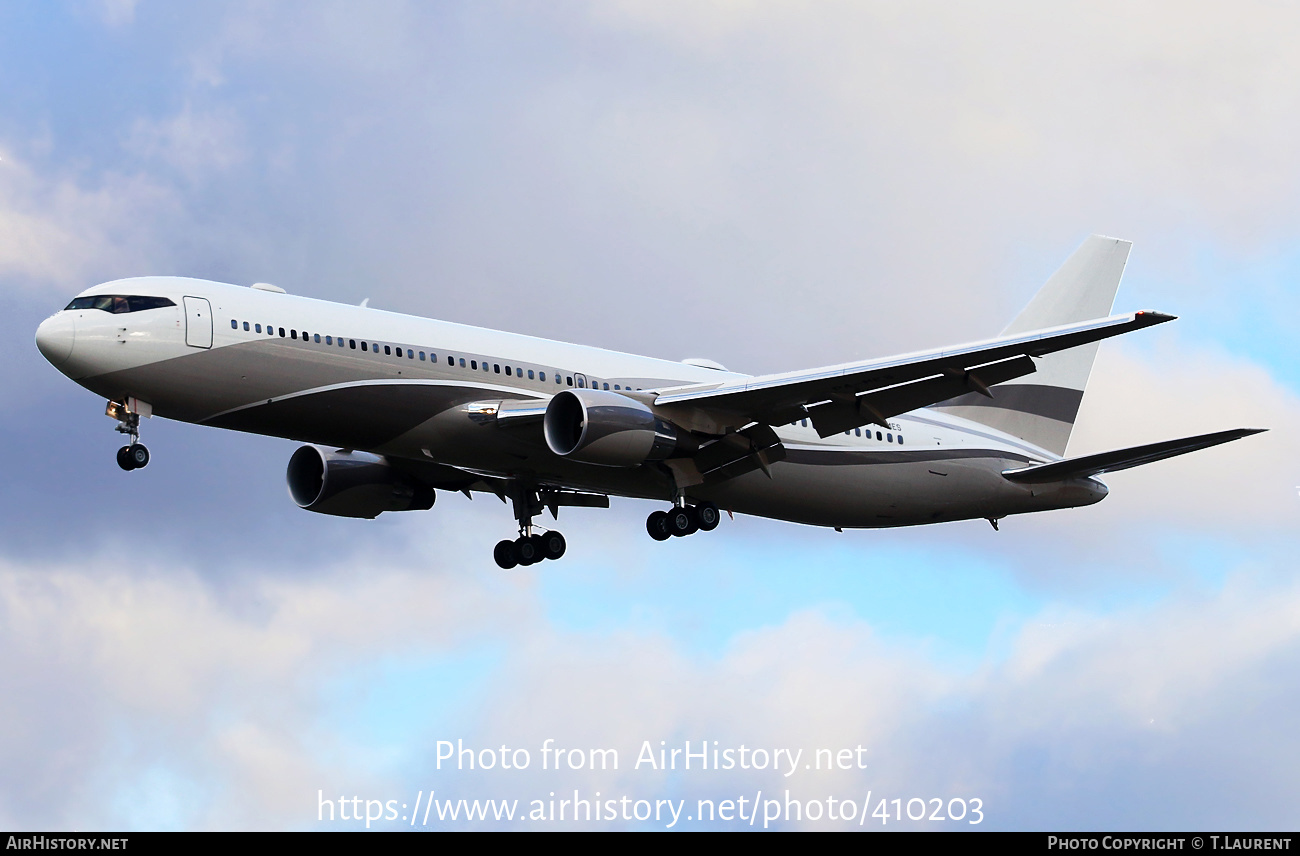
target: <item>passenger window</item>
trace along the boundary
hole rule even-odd
[[[414,359],[414,353],[412,349],[407,349],[407,359]],[[423,357],[423,352],[420,356]]]
[[[255,329],[255,333],[256,332],[260,334],[262,331],[262,325],[259,323],[254,325]]]
[[[501,372],[501,368],[499,364],[494,364],[493,369],[495,373],[500,374]],[[486,368],[486,363],[485,366]]]
[[[472,369],[477,370],[478,366],[476,360],[471,360],[471,367]]]
[[[279,328],[279,336],[283,338],[286,334],[285,332],[285,328]]]
[[[545,382],[546,380],[546,373],[544,372],[539,372],[539,380]]]
[[[316,344],[321,342],[321,337],[319,333],[315,334],[314,333],[313,340]]]
[[[893,437],[892,433],[890,433],[886,435],[887,439],[887,442],[893,443]]]
[[[325,338],[325,343],[332,346],[334,344],[332,336],[328,335]]]
[[[459,366],[462,368],[466,367],[466,362],[464,358],[460,358],[459,362]]]
[[[903,438],[901,434],[897,436],[897,441],[900,445],[903,444]]]
[[[426,356],[425,352],[421,351],[419,353],[419,359],[420,361],[424,361],[426,360]]]
[[[238,323],[236,320],[232,319],[230,323],[231,323],[231,328],[234,329],[238,330]]]
[[[511,376],[511,367],[507,365],[505,369],[505,372],[507,376]]]
[[[249,331],[250,327],[249,322],[243,322],[243,327],[244,331]]]
[[[363,340],[361,344],[361,349],[364,351],[368,352],[368,343]]]
[[[876,431],[876,438],[878,441],[883,440],[882,432],[878,431]]]
[[[529,369],[527,373],[528,379],[533,380],[534,378],[534,370]]]
[[[573,386],[573,380],[572,376],[566,376],[566,382],[568,386]]]

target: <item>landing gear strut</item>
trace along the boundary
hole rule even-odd
[[[119,449],[116,456],[117,463],[123,470],[128,471],[143,468],[149,463],[150,457],[148,449],[139,442],[141,409],[135,399],[127,399],[127,406],[115,401],[108,402],[105,414],[118,420],[116,431],[129,436],[131,443]]]
[[[655,511],[650,514],[646,523],[648,533],[655,541],[663,541],[673,536],[682,537],[693,534],[698,531],[711,531],[717,527],[720,521],[720,512],[716,505],[710,502],[704,502],[693,505],[686,505],[684,500],[680,500],[670,511]]]
[[[515,489],[511,494],[516,519],[519,525],[519,537],[514,540],[501,540],[494,549],[493,557],[500,568],[509,569],[519,566],[527,566],[547,559],[554,560],[561,558],[567,547],[564,536],[558,531],[535,532],[532,523],[533,517],[540,513],[544,507],[537,489]]]

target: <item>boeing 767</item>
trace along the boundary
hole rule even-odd
[[[305,442],[288,461],[289,494],[304,510],[370,519],[383,512],[430,509],[438,491],[487,491],[512,503],[519,536],[499,542],[493,556],[503,569],[561,557],[567,544],[559,531],[537,531],[533,518],[566,505],[608,507],[610,495],[658,500],[666,506],[648,515],[647,530],[656,541],[716,528],[723,510],[840,529],[890,527],[984,518],[995,526],[1007,515],[1093,504],[1108,494],[1097,476],[1237,439],[1258,429],[1237,429],[1079,457],[1064,457],[1100,340],[1174,319],[1158,312],[1110,313],[1131,244],[1097,235],[1086,240],[998,337],[970,344],[773,375],[745,376],[708,360],[668,361],[296,296],[263,282],[248,287],[170,276],[123,279],[89,288],[40,325],[35,338],[41,353],[65,375],[108,401],[107,412],[129,438],[116,460],[127,472],[149,464],[149,452],[140,441],[141,417],[157,416]]]

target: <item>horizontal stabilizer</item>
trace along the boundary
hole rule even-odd
[[[1037,483],[1056,482],[1074,478],[1083,478],[1103,473],[1121,470],[1184,454],[1228,442],[1268,429],[1234,429],[1226,431],[1167,441],[1079,457],[1017,469],[1004,471],[1002,475],[1010,481],[1024,483]]]

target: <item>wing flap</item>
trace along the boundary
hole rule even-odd
[[[991,398],[996,398],[996,392],[988,388],[997,384],[1033,373],[1036,369],[1032,357],[1022,356],[964,371],[951,369],[937,376],[855,396],[845,396],[827,403],[813,406],[809,413],[814,427],[822,438],[871,423],[888,428],[887,420],[894,416],[936,403],[973,390]]]
[[[1261,432],[1268,429],[1234,429],[1230,430],[1161,442],[1004,471],[1003,477],[1014,482],[1029,484],[1061,481],[1072,478],[1081,478],[1130,468],[1229,442]]]
[[[958,347],[806,371],[739,379],[728,383],[695,385],[664,390],[655,398],[655,405],[685,412],[693,408],[711,414],[721,427],[739,428],[752,422],[774,425],[786,424],[808,414],[811,407],[828,403],[859,405],[853,400],[862,394],[934,379],[931,385],[880,397],[879,406],[894,407],[894,398],[914,409],[939,402],[972,388],[968,384],[958,387],[944,381],[960,376],[967,383],[969,374],[987,365],[1022,357],[1042,356],[1168,321],[1175,317],[1153,312],[1140,312],[1003,337]],[[854,424],[867,424],[869,418]]]
[[[775,431],[765,425],[753,425],[741,432],[729,433],[718,440],[703,447],[694,457],[694,463],[703,479],[709,482],[726,480],[760,469],[770,476],[770,465],[785,459],[786,451]]]

